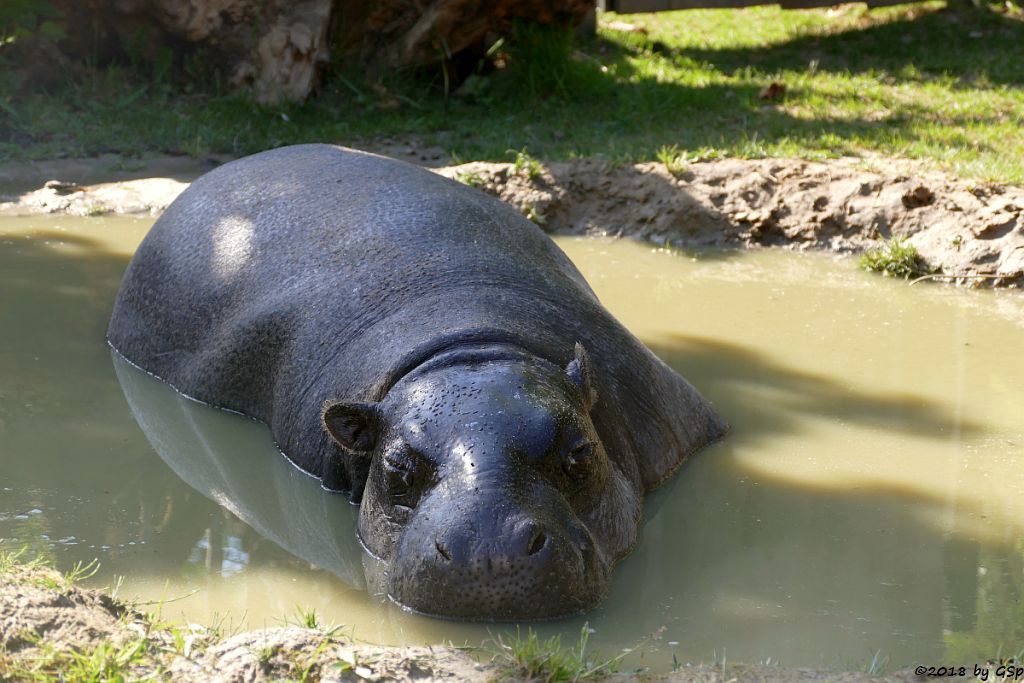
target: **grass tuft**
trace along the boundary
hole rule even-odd
[[[514,161],[513,168],[514,173],[525,177],[532,181],[534,181],[541,177],[543,170],[543,166],[540,161],[531,155],[525,147],[520,150],[508,150],[508,153],[513,156]]]
[[[485,181],[481,174],[474,172],[460,172],[456,174],[455,179],[460,182],[471,187],[480,187],[484,185]]]
[[[146,635],[141,633],[135,641],[118,646],[110,642],[103,642],[93,648],[84,650],[65,650],[57,649],[42,640],[38,641],[38,653],[30,660],[12,660],[7,663],[3,673],[11,680],[48,682],[59,681],[67,683],[93,683],[122,682],[136,679],[132,674],[133,669],[150,664],[153,651],[153,644]]]
[[[615,673],[619,663],[631,650],[622,652],[614,658],[602,659],[587,652],[589,626],[585,623],[580,632],[579,640],[574,646],[563,647],[560,634],[542,641],[535,631],[528,629],[525,637],[517,630],[515,637],[506,641],[499,635],[496,642],[499,649],[498,662],[502,669],[503,677],[551,683],[567,683],[593,679]]]
[[[869,271],[881,273],[886,276],[908,279],[932,273],[934,270],[925,263],[914,246],[901,237],[894,237],[879,247],[870,249],[861,256],[859,263],[861,268]]]
[[[656,153],[657,160],[662,163],[670,174],[677,178],[683,175],[688,169],[687,156],[685,152],[681,151],[677,145],[674,144],[670,146],[664,145],[659,148]]]

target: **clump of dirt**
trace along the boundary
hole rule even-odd
[[[65,585],[65,578],[50,569],[28,566],[17,566],[4,573],[0,582],[0,644],[8,654],[32,656],[43,642],[56,649],[75,647],[95,647],[105,640],[120,644],[128,637],[121,619],[125,614],[124,608],[105,594]]]
[[[863,160],[845,159],[817,162],[787,159],[722,159],[691,163],[674,175],[660,162],[615,166],[594,158],[547,164],[542,175],[532,178],[516,173],[512,164],[476,162],[438,170],[443,174],[475,186],[513,205],[552,233],[625,235],[680,247],[738,247],[760,245],[854,253],[878,246],[885,239],[902,238],[915,247],[926,264],[944,276],[973,282],[982,277],[996,285],[1024,286],[1024,189],[966,182],[931,171],[908,169],[904,173],[866,168]]]
[[[9,202],[0,202],[0,215],[66,214],[81,216],[96,216],[109,214],[158,216],[191,183],[171,178],[155,177],[79,186],[76,182],[52,179],[45,182],[43,187],[23,194]]]

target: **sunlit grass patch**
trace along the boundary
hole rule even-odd
[[[860,265],[863,269],[874,272],[878,272],[884,275],[906,279],[926,275],[935,271],[923,261],[915,246],[900,237],[894,237],[879,247],[870,249],[861,256]]]
[[[496,641],[499,650],[498,663],[506,677],[533,681],[537,680],[552,683],[564,683],[588,680],[614,673],[619,663],[630,651],[624,652],[613,658],[603,659],[588,651],[589,627],[585,624],[581,629],[578,642],[564,647],[559,634],[542,641],[534,629],[528,629],[524,637],[517,629],[515,636],[508,639],[499,636]]]

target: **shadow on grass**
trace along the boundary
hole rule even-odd
[[[328,75],[318,94],[305,104],[271,107],[257,105],[240,96],[180,95],[137,83],[137,77],[105,78],[100,89],[70,82],[64,90],[22,97],[9,101],[6,126],[31,143],[32,154],[90,155],[106,151],[134,153],[150,150],[188,154],[199,159],[210,153],[241,155],[283,145],[310,142],[355,143],[384,136],[406,136],[413,146],[439,147],[463,159],[509,160],[509,151],[526,147],[536,156],[553,160],[578,155],[600,155],[613,160],[652,159],[658,147],[675,144],[690,151],[713,146],[734,155],[761,156],[779,142],[806,153],[833,155],[857,153],[867,148],[891,149],[897,140],[902,148],[920,142],[971,149],[976,139],[938,140],[937,128],[969,128],[1004,120],[980,107],[946,112],[936,123],[937,112],[897,102],[887,111],[805,119],[758,99],[758,92],[778,71],[878,74],[879,80],[914,83],[947,74],[966,87],[981,88],[987,83],[1015,85],[1024,82],[1024,66],[1015,57],[1024,41],[1024,23],[984,9],[910,9],[891,21],[828,33],[804,35],[775,45],[729,49],[684,48],[651,56],[634,36],[621,43],[602,39],[583,45],[556,80],[562,91],[531,94],[511,71],[488,75],[486,87],[470,97],[458,92],[445,100],[440,65],[397,76],[386,87],[403,96],[397,108],[381,107],[371,86]],[[637,58],[675,62],[670,68],[751,76],[739,84],[705,83],[683,84],[653,75],[641,76],[633,60]],[[0,156],[24,156],[24,144],[0,143]],[[812,78],[807,86],[816,97],[830,97]],[[799,97],[801,83],[790,83],[791,93]],[[146,94],[130,98],[141,87]]]
[[[1024,21],[981,8],[959,5],[935,10],[922,8],[909,10],[896,20],[879,23],[864,21],[865,26],[828,33],[810,33],[775,45],[729,49],[684,48],[675,54],[710,65],[726,74],[750,68],[763,72],[807,70],[813,63],[816,70],[843,73],[878,72],[910,81],[946,74],[955,78],[965,86],[978,87],[986,82],[1015,85],[1024,83],[1024,64],[1017,58],[1024,43]]]

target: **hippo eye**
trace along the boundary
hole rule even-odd
[[[418,502],[420,491],[417,474],[418,470],[414,458],[409,454],[394,455],[385,456],[382,461],[387,491],[393,505],[412,509]]]
[[[573,445],[567,454],[563,462],[563,469],[566,474],[578,476],[584,473],[594,451],[594,444],[589,441],[579,441]]]

